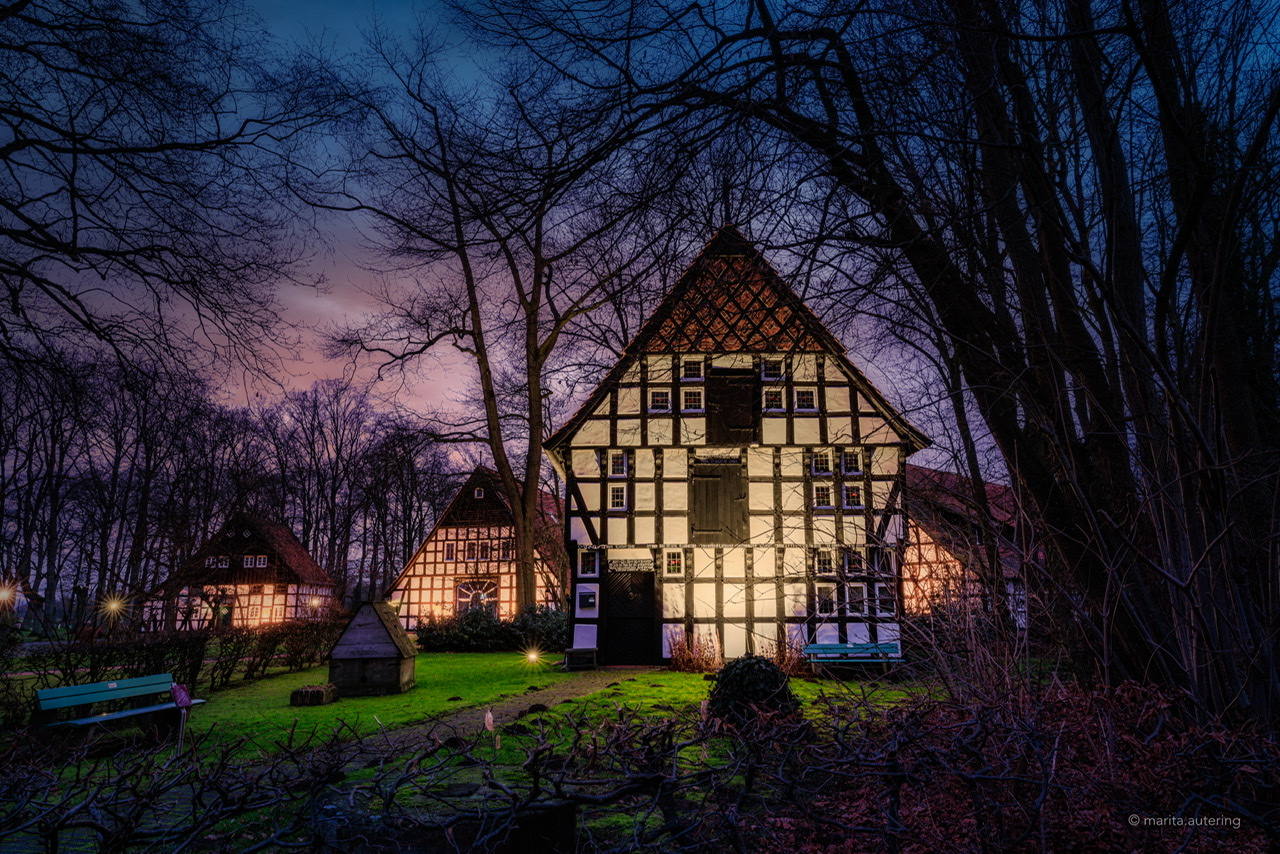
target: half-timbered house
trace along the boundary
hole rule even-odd
[[[216,626],[252,626],[326,616],[341,604],[335,598],[335,582],[312,558],[287,525],[263,520],[246,513],[234,513],[217,533],[182,564],[144,608],[144,622],[155,626],[181,630],[209,628]]]
[[[403,627],[413,629],[420,619],[449,616],[469,608],[486,608],[505,618],[516,613],[516,557],[512,511],[498,473],[485,467],[478,467],[457,492],[424,541],[389,588],[387,597],[396,607]],[[539,490],[539,516],[541,523],[535,533],[537,603],[557,607],[561,604],[566,568],[559,502],[555,496]]]
[[[600,663],[643,663],[670,657],[672,646],[709,633],[730,658],[782,644],[887,642],[899,639],[900,560],[905,528],[902,497],[905,459],[928,443],[845,356],[845,349],[738,230],[726,227],[713,238],[626,348],[621,358],[574,416],[546,442],[548,453],[566,484],[567,541],[573,568],[573,647],[596,650]]]

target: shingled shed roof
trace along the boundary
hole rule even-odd
[[[331,652],[331,658],[361,658],[373,656],[388,657],[394,653],[400,658],[414,658],[418,652],[416,647],[403,628],[391,603],[383,601],[363,604],[354,614]]]
[[[251,574],[254,582],[293,583],[315,586],[334,586],[334,581],[314,560],[289,528],[282,524],[263,520],[246,513],[237,513],[232,515],[219,531],[187,560],[169,580],[166,586],[215,585],[230,585],[244,583]],[[226,567],[206,566],[206,558],[221,555],[239,556],[267,550],[278,558],[271,567],[247,569],[233,561]]]
[[[625,349],[623,355],[575,414],[543,444],[553,461],[559,466],[558,449],[578,430],[608,391],[616,386],[642,353],[755,353],[822,352],[837,358],[852,383],[913,449],[927,448],[931,441],[901,415],[847,357],[844,345],[833,335],[753,245],[734,226],[725,226],[711,239]]]

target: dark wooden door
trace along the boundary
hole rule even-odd
[[[697,544],[734,544],[746,541],[749,534],[746,482],[741,463],[722,463],[699,462],[694,464],[690,480],[690,517],[691,521],[690,542]]]
[[[652,572],[624,572],[607,572],[604,581],[604,636],[601,648],[601,658],[603,664],[657,664],[659,655],[655,606],[654,577]]]
[[[707,445],[743,445],[759,441],[761,403],[760,382],[754,370],[723,369],[712,368],[706,377]]]

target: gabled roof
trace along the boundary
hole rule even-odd
[[[166,586],[212,585],[244,583],[249,574],[257,581],[276,583],[293,583],[317,586],[334,586],[334,580],[314,561],[287,525],[264,520],[244,512],[234,513],[216,534],[191,556],[167,582]],[[228,567],[205,566],[206,557],[223,555],[237,556],[256,552],[261,546],[278,557],[279,561],[269,568],[247,569],[231,561]]]
[[[401,658],[414,658],[417,654],[418,650],[401,625],[394,608],[389,601],[365,602],[352,616],[344,628],[331,654],[333,658],[364,657],[360,654],[352,655],[350,651],[354,639],[348,636],[353,626],[377,625],[381,627],[385,634],[384,641],[394,646]],[[368,647],[368,636],[359,638],[359,646]]]
[[[555,450],[579,429],[609,390],[616,386],[641,353],[752,353],[823,352],[838,359],[854,385],[915,451],[928,446],[931,441],[893,408],[875,386],[848,360],[844,346],[825,326],[759,252],[734,226],[723,226],[707,244],[628,345],[619,360],[575,414],[543,444],[555,461]]]
[[[1019,515],[1013,490],[1006,486],[984,482],[982,486],[990,509],[994,531],[984,526],[973,482],[968,478],[954,473],[912,465],[906,465],[906,496],[910,521],[920,526],[931,539],[945,548],[961,561],[985,560],[985,550],[974,533],[980,528],[995,536],[998,558],[1006,578],[1020,575],[1021,561],[1015,538]]]

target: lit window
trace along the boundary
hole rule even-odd
[[[814,570],[816,575],[829,575],[834,574],[834,560],[831,550],[821,549],[815,552],[814,561]]]
[[[783,361],[780,359],[764,359],[762,362],[762,378],[769,380],[781,379],[784,377],[783,368]]]
[[[682,362],[681,379],[685,381],[694,381],[703,379],[703,363],[699,360],[686,360]]]
[[[816,390],[807,388],[806,389],[795,389],[795,409],[802,410],[813,411],[817,409]]]
[[[686,411],[701,411],[703,408],[703,400],[701,390],[684,390],[682,396],[682,409]]]
[[[478,544],[475,542],[467,542],[465,548],[465,559],[469,561],[473,561],[478,559]]]
[[[832,474],[832,468],[831,457],[828,451],[824,450],[813,451],[811,462],[812,472],[817,475],[828,475]]]
[[[452,542],[446,542],[444,545],[444,561],[456,561],[456,544]]]
[[[498,584],[492,580],[473,580],[459,583],[455,589],[456,601],[456,609],[458,613],[474,609],[486,610],[492,613],[496,613],[498,604]]]
[[[848,614],[861,615],[865,614],[866,604],[866,588],[864,584],[850,584],[847,588],[848,601],[847,606]]]
[[[266,595],[273,595],[274,589],[272,585],[264,585],[262,592]]]
[[[670,576],[678,576],[683,575],[684,571],[683,564],[683,553],[679,551],[668,551],[665,555],[665,565],[664,574]]]
[[[836,609],[836,589],[834,584],[819,584],[815,586],[815,610],[818,615],[824,616],[834,614]]]
[[[878,613],[882,616],[893,616],[896,612],[895,589],[893,584],[883,583],[877,583],[875,587],[877,594],[876,608]]]
[[[499,559],[504,560],[511,560],[514,556],[514,543],[512,539],[507,538],[500,541],[500,552]]]
[[[263,595],[263,585],[257,584],[259,585],[250,585],[249,590],[250,595]]]
[[[583,550],[579,556],[579,571],[581,576],[596,576],[599,572],[599,552],[594,550]]]
[[[255,621],[261,619],[261,607],[258,605],[253,605],[249,607],[248,619]]]
[[[627,474],[627,454],[623,451],[611,451],[609,454],[609,477],[625,477]]]
[[[627,505],[626,500],[626,486],[611,486],[609,494],[609,509],[614,510],[619,510],[626,509]]]
[[[782,389],[765,389],[763,392],[763,408],[768,411],[784,411],[784,393]]]
[[[244,567],[249,568],[259,568],[267,566],[266,555],[244,555],[242,561]]]
[[[862,472],[862,455],[859,449],[845,449],[841,454],[843,474],[858,474]]]
[[[483,488],[477,487],[474,491],[473,495],[475,499],[483,499],[485,494]]]
[[[815,484],[813,488],[814,507],[821,508],[829,508],[833,507],[832,500],[832,488],[830,484]]]
[[[655,390],[650,392],[650,403],[649,407],[650,411],[670,411],[671,405],[671,394],[669,390]]]
[[[843,493],[844,507],[850,509],[858,509],[864,507],[860,487],[856,485],[846,483],[843,487]]]

